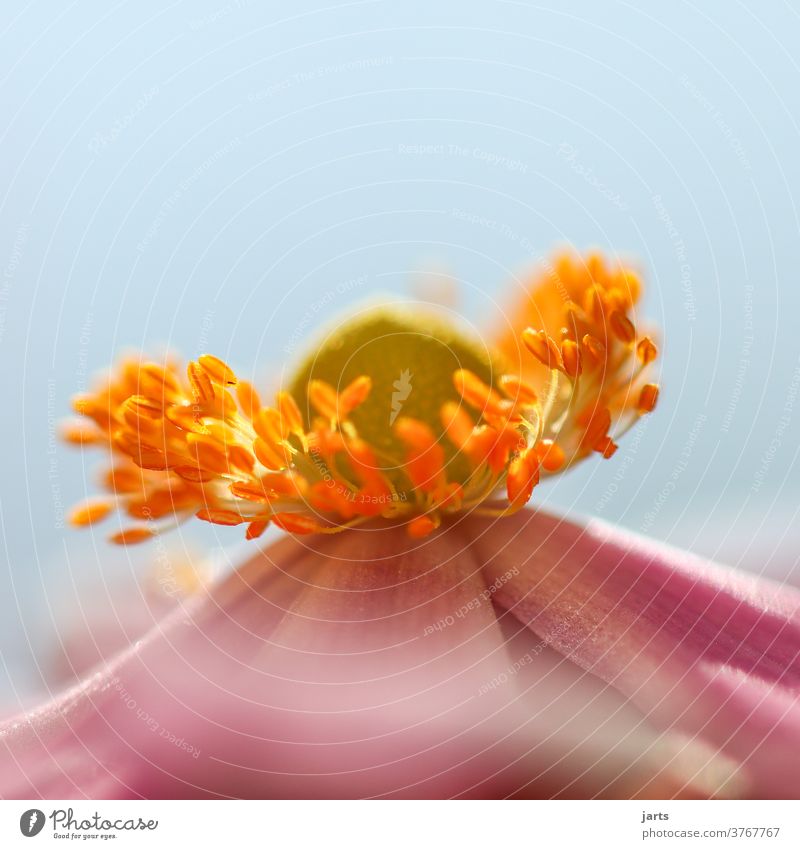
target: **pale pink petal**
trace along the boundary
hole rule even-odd
[[[285,539],[255,557],[210,592],[179,609],[129,651],[50,705],[6,724],[0,732],[0,795],[16,797],[166,797],[199,796],[286,797],[585,795],[629,796],[702,795],[731,786],[726,764],[697,747],[654,734],[637,710],[596,678],[563,661],[524,628],[512,634],[498,620],[482,565],[458,533],[443,532],[418,544],[408,540],[402,528],[376,528],[332,538]]]
[[[748,781],[748,794],[775,798],[800,796],[800,763],[796,755],[800,741],[800,591],[723,567],[598,522],[582,525],[543,514],[526,511],[504,522],[471,524],[465,529],[485,561],[487,582],[514,565],[521,573],[498,589],[495,600],[568,658],[612,684],[629,697],[657,727],[676,729],[725,753],[741,764],[740,775]]]
[[[169,613],[178,601],[177,597],[147,595],[132,581],[119,587],[107,587],[101,604],[92,604],[90,609],[71,610],[58,621],[58,634],[49,664],[41,670],[48,684],[56,687],[77,683],[94,667],[117,654],[145,635],[149,630]]]

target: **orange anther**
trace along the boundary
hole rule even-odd
[[[499,379],[499,384],[507,396],[516,403],[527,405],[533,405],[537,403],[538,399],[535,391],[530,385],[518,377],[513,375],[502,375]]]
[[[308,488],[308,482],[303,476],[296,472],[290,470],[283,473],[272,473],[264,475],[260,480],[263,487],[271,496],[282,497],[297,497],[304,498]]]
[[[441,406],[440,416],[443,428],[449,439],[460,449],[465,449],[473,433],[475,425],[469,415],[458,402],[450,401]]]
[[[131,468],[121,467],[115,467],[108,470],[105,475],[105,484],[108,489],[116,494],[127,494],[139,491],[143,488],[143,477],[141,471],[132,467]]]
[[[400,417],[395,424],[395,432],[408,448],[404,469],[415,488],[425,492],[433,492],[443,483],[444,471],[444,453],[433,432],[427,424],[418,420],[406,417]]]
[[[199,403],[208,403],[214,399],[214,389],[209,375],[196,362],[190,362],[187,367],[187,375],[195,397],[195,400]]]
[[[367,399],[372,387],[372,381],[370,377],[366,376],[360,376],[354,380],[343,390],[339,396],[338,409],[338,418],[344,419]]]
[[[522,340],[526,346],[539,361],[550,369],[560,369],[564,367],[558,347],[553,339],[547,335],[544,330],[537,331],[531,328],[526,328],[522,334]]]
[[[251,419],[261,407],[261,401],[257,392],[251,383],[240,379],[236,385],[236,396],[240,407],[247,418]]]
[[[605,459],[610,459],[616,451],[618,447],[616,443],[610,437],[606,435],[597,440],[597,442],[592,446],[594,451],[600,452]]]
[[[638,410],[642,413],[649,413],[655,408],[659,395],[659,386],[656,384],[647,384],[642,387],[638,402]]]
[[[611,313],[609,320],[610,327],[617,338],[626,344],[631,344],[635,339],[635,327],[628,317],[618,310],[616,310]]]
[[[69,520],[71,524],[77,527],[85,527],[96,523],[102,520],[110,513],[113,508],[109,502],[102,500],[88,500],[70,510]]]
[[[141,543],[152,538],[156,534],[148,528],[144,527],[133,527],[117,533],[109,537],[109,541],[115,544],[122,545],[129,545]]]
[[[63,440],[70,444],[82,446],[87,445],[100,445],[106,441],[106,437],[94,429],[94,425],[78,421],[68,423],[61,428],[60,434]]]
[[[365,441],[359,438],[353,438],[347,442],[346,447],[348,458],[359,480],[364,484],[368,484],[370,489],[387,493],[390,491],[383,473],[378,464],[374,451]]]
[[[356,514],[354,497],[352,490],[342,482],[334,480],[332,487],[328,482],[320,481],[312,485],[309,491],[309,500],[311,504],[317,511],[334,513],[344,520],[348,520]]]
[[[456,390],[466,402],[478,410],[500,415],[504,412],[503,401],[500,395],[472,372],[466,369],[460,369],[454,372],[453,381]]]
[[[193,449],[194,456],[198,464],[202,469],[219,474],[228,474],[230,470],[230,463],[224,447],[211,437],[204,434],[187,433],[187,445]]]
[[[514,507],[521,507],[529,501],[534,487],[539,483],[539,463],[533,452],[525,452],[513,458],[509,465],[506,480],[506,486],[509,503]]]
[[[583,304],[584,310],[591,319],[598,325],[602,325],[609,311],[606,302],[604,294],[600,288],[596,285],[591,285],[585,292],[583,298]]]
[[[325,528],[321,525],[311,518],[302,514],[296,513],[277,513],[272,516],[273,523],[278,527],[288,532],[298,534],[307,534],[319,532]]]
[[[185,480],[195,483],[204,483],[214,479],[215,475],[213,472],[209,472],[196,466],[176,466],[173,470],[178,476]]]
[[[277,446],[271,444],[258,436],[253,443],[253,450],[259,462],[268,469],[276,471],[285,468],[288,464],[288,459],[285,453]]]
[[[183,430],[201,432],[205,429],[201,421],[201,416],[197,407],[193,405],[186,405],[175,404],[169,405],[165,408],[165,417],[177,427]]]
[[[233,444],[226,447],[228,458],[231,464],[240,470],[249,473],[253,471],[255,464],[255,458],[253,454],[250,450],[239,444]]]
[[[584,359],[587,360],[590,366],[597,366],[604,362],[606,354],[606,347],[599,339],[587,333],[582,339]]]
[[[157,420],[163,417],[164,411],[164,405],[158,400],[141,395],[135,395],[128,398],[123,405],[135,411],[138,417],[147,418]]]
[[[471,434],[463,449],[472,462],[475,467],[479,466],[485,462],[489,462],[494,448],[497,442],[498,434],[497,430],[484,424],[473,429]]]
[[[174,374],[169,370],[154,363],[144,363],[138,370],[137,380],[139,388],[139,393],[150,397],[174,400],[180,392],[180,386]],[[139,394],[134,391],[128,394]]]
[[[257,435],[262,439],[271,445],[275,445],[283,440],[284,436],[282,430],[282,420],[279,412],[272,408],[262,408],[256,414],[253,419],[253,427]]]
[[[238,481],[234,481],[229,487],[231,494],[235,497],[258,503],[268,503],[270,499],[270,495],[260,482]]]
[[[230,526],[234,526],[247,521],[247,519],[233,511],[222,509],[203,508],[196,513],[197,518],[215,524]]]
[[[141,468],[153,471],[165,471],[170,467],[172,460],[169,456],[156,450],[149,450],[141,450],[137,455],[132,458],[137,465]]]
[[[607,407],[593,412],[591,419],[588,424],[584,438],[585,444],[592,448],[597,444],[599,440],[606,436],[611,425],[611,415]]]
[[[308,396],[311,403],[318,412],[325,418],[334,422],[337,418],[338,397],[335,389],[331,385],[324,381],[315,379],[310,381],[308,387]]]
[[[508,462],[511,455],[520,448],[522,437],[514,428],[509,427],[498,431],[494,431],[494,440],[489,453],[488,462],[491,469],[495,474],[499,474],[505,467]]]
[[[281,416],[282,424],[283,432],[294,433],[299,435],[303,433],[303,420],[301,412],[293,397],[287,391],[282,391],[277,394],[276,399],[277,406]]]
[[[246,539],[251,540],[261,536],[269,525],[269,520],[258,520],[250,522],[246,531]]]
[[[647,365],[656,359],[657,355],[657,348],[656,346],[649,337],[645,337],[637,344],[637,354],[639,359],[643,365]]]
[[[212,355],[205,354],[198,357],[198,363],[210,378],[213,382],[221,386],[232,385],[236,385],[237,381],[236,375],[230,367],[222,360]]]
[[[407,532],[410,538],[422,538],[427,536],[439,527],[441,521],[437,514],[431,515],[422,515],[417,517],[410,522],[407,527]]]
[[[537,444],[536,450],[542,466],[546,471],[553,472],[557,471],[564,465],[565,459],[565,455],[563,449],[556,443],[548,439],[544,439]]]
[[[397,419],[394,427],[396,435],[410,448],[418,452],[423,452],[436,444],[436,439],[430,427],[420,420],[408,417],[401,417]]]

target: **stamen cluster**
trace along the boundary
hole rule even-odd
[[[263,405],[256,389],[215,356],[203,355],[183,369],[172,359],[159,364],[126,360],[99,389],[74,401],[82,420],[64,429],[68,442],[107,446],[113,461],[103,481],[109,497],[80,504],[70,516],[77,526],[101,521],[118,505],[134,523],[110,537],[121,545],[139,542],[192,515],[220,525],[247,524],[246,538],[260,537],[270,523],[292,533],[337,532],[377,516],[406,521],[410,535],[421,538],[439,526],[444,515],[469,509],[500,516],[526,505],[542,475],[553,474],[593,452],[612,457],[619,434],[655,407],[659,387],[642,379],[657,354],[651,338],[638,335],[630,314],[638,293],[626,271],[624,280],[596,263],[594,270],[568,266],[568,295],[550,315],[547,328],[526,327],[520,334],[525,347],[545,369],[543,382],[507,368],[492,386],[465,368],[451,374],[459,401],[447,400],[438,408],[440,430],[417,418],[399,416],[391,425],[395,444],[402,446],[403,457],[391,457],[361,436],[351,416],[369,397],[374,381],[365,373],[341,388],[315,378],[306,385],[307,416],[291,393],[279,391],[272,406]],[[444,440],[448,440],[468,462],[468,478],[450,478]]]

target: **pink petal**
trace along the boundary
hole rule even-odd
[[[402,528],[377,527],[332,538],[284,539],[255,557],[204,597],[175,611],[140,643],[51,704],[0,728],[0,771],[2,796],[61,798],[223,796],[266,797],[645,795],[704,795],[727,783],[726,765],[693,746],[676,745],[672,737],[659,737],[615,691],[553,653],[525,628],[509,635],[498,621],[481,562],[453,528],[420,543],[408,540]],[[710,761],[717,772],[689,779]]]
[[[144,635],[177,605],[177,597],[145,594],[132,580],[119,585],[106,585],[101,604],[91,604],[91,612],[85,609],[71,610],[61,616],[58,625],[58,637],[50,664],[41,670],[50,685],[65,686],[79,681],[94,667],[118,654]]]
[[[800,763],[795,755],[800,744],[800,591],[732,570],[598,522],[581,525],[544,514],[525,511],[506,521],[469,526],[475,548],[483,554],[489,583],[513,565],[521,573],[498,589],[494,599],[561,653],[612,684],[631,699],[657,727],[675,729],[736,759],[748,784],[747,794],[771,798],[800,796]]]

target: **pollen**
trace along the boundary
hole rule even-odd
[[[105,446],[114,463],[101,479],[108,497],[82,503],[69,516],[74,526],[96,525],[116,508],[132,522],[113,533],[110,541],[126,545],[143,542],[191,517],[222,526],[244,526],[247,539],[258,539],[270,525],[293,534],[336,533],[376,518],[403,523],[412,539],[437,531],[447,516],[467,510],[498,517],[520,510],[531,498],[540,481],[593,454],[610,459],[623,432],[656,406],[659,386],[644,379],[659,352],[650,335],[640,333],[634,311],[642,288],[636,273],[597,254],[584,258],[565,254],[554,259],[552,275],[538,281],[511,311],[513,331],[483,342],[454,324],[416,310],[372,308],[327,329],[270,404],[225,361],[208,353],[182,367],[176,360],[124,360],[94,392],[76,399],[73,406],[82,419],[64,427],[65,440],[80,447]]]

